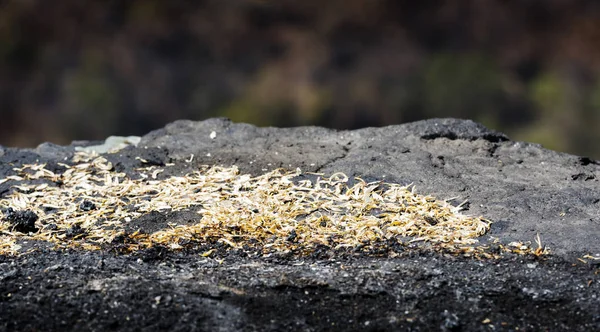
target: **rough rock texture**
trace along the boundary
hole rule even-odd
[[[282,129],[274,128],[258,128],[248,125],[234,124],[220,118],[202,122],[178,121],[145,136],[139,146],[166,148],[168,157],[177,160],[186,159],[193,155],[197,164],[237,164],[241,171],[256,174],[275,167],[300,167],[303,171],[322,172],[328,174],[340,171],[350,175],[405,184],[414,183],[418,192],[430,194],[443,199],[456,197],[470,202],[470,214],[483,215],[496,222],[490,235],[509,241],[533,241],[537,234],[558,255],[589,253],[600,253],[600,162],[581,157],[547,150],[536,144],[510,141],[504,134],[494,132],[475,122],[453,119],[438,119],[382,128],[369,128],[353,131],[333,131],[322,128],[307,127]],[[208,137],[213,130],[216,134],[215,140]]]
[[[178,121],[143,137],[137,147],[129,147],[108,156],[118,170],[130,172],[141,163],[138,157],[158,166],[173,162],[180,166],[168,168],[172,175],[188,171],[200,164],[237,165],[241,171],[256,174],[280,167],[327,173],[341,172],[371,180],[415,184],[418,193],[470,201],[468,214],[482,215],[494,221],[490,233],[481,239],[485,243],[496,237],[503,243],[534,240],[537,234],[553,253],[546,257],[507,255],[503,259],[482,261],[408,249],[396,258],[384,252],[360,255],[321,252],[313,257],[262,257],[245,252],[220,252],[214,258],[204,257],[193,251],[173,252],[160,247],[133,254],[70,251],[56,252],[38,243],[27,243],[38,251],[17,257],[0,257],[0,330],[153,330],[262,331],[299,330],[307,331],[392,330],[600,330],[600,260],[581,259],[585,254],[600,255],[600,161],[546,150],[535,144],[516,142],[469,120],[436,119],[389,127],[342,131],[311,127],[293,128],[258,128],[217,118],[201,122]],[[37,161],[51,165],[71,157],[75,148],[44,144],[31,151],[0,147],[0,178],[10,175],[15,165]],[[169,216],[147,216],[143,223],[168,222]],[[8,192],[7,183],[0,184],[0,196]],[[94,145],[90,142],[76,143],[81,146]]]

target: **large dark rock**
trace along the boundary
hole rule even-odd
[[[581,157],[547,150],[536,144],[511,141],[503,134],[492,131],[473,121],[453,119],[436,119],[380,128],[369,128],[353,131],[336,131],[312,127],[288,128],[258,128],[245,124],[236,124],[224,119],[213,119],[201,122],[178,121],[143,137],[139,147],[160,147],[166,149],[169,157],[175,160],[189,159],[192,154],[198,164],[238,165],[241,171],[255,174],[278,167],[300,168],[304,171],[329,173],[342,172],[351,175],[406,184],[413,183],[419,193],[431,194],[441,199],[454,198],[470,201],[469,214],[482,215],[495,222],[489,234],[506,242],[515,241],[533,241],[539,233],[542,242],[558,255],[593,253],[600,254],[600,162]],[[214,130],[216,137],[211,140],[210,135]]]
[[[178,121],[144,136],[138,144],[107,156],[119,171],[131,173],[140,165],[140,157],[151,165],[177,164],[164,173],[177,174],[194,169],[200,164],[237,165],[241,171],[256,174],[280,167],[330,174],[338,171],[367,179],[415,185],[417,192],[443,199],[456,198],[455,202],[470,201],[468,214],[482,215],[494,221],[490,232],[481,239],[486,244],[494,237],[504,244],[514,241],[534,241],[537,234],[552,253],[546,257],[511,255],[495,260],[480,260],[408,249],[396,257],[385,255],[339,255],[325,250],[312,257],[277,256],[261,257],[243,251],[217,252],[215,257],[196,251],[172,251],[159,247],[132,253],[113,251],[56,251],[37,243],[26,243],[33,251],[17,257],[0,256],[0,330],[165,330],[245,331],[456,330],[565,330],[591,331],[600,329],[600,262],[583,255],[600,255],[600,163],[591,159],[547,150],[538,145],[514,141],[469,120],[437,119],[381,128],[369,128],[353,131],[337,131],[312,127],[290,128],[260,128],[219,118],[200,122]],[[73,155],[76,146],[62,147],[46,144],[32,150],[0,148],[0,177],[6,177],[20,163],[43,162],[51,166]],[[154,213],[135,221],[152,230],[152,221],[184,217]],[[0,183],[0,196],[11,189]],[[77,146],[92,145],[78,141]]]

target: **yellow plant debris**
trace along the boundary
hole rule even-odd
[[[391,240],[410,242],[427,242],[438,248],[467,253],[476,251],[477,238],[489,230],[491,222],[480,217],[472,217],[461,214],[460,209],[444,201],[415,193],[413,187],[381,182],[366,182],[358,178],[351,187],[345,174],[337,173],[327,177],[321,174],[311,174],[312,181],[298,177],[307,173],[277,169],[256,177],[240,173],[236,167],[205,166],[186,175],[158,179],[158,174],[164,170],[156,167],[138,169],[141,179],[133,179],[114,171],[113,165],[102,156],[81,152],[75,155],[72,165],[60,164],[66,170],[60,175],[47,170],[44,164],[25,165],[15,169],[16,174],[0,181],[13,180],[15,191],[0,200],[0,212],[10,208],[15,211],[32,210],[39,218],[35,223],[37,231],[26,234],[14,230],[14,226],[6,219],[5,212],[0,213],[0,254],[19,254],[18,240],[44,240],[63,248],[72,247],[94,250],[112,242],[118,236],[126,236],[131,251],[160,244],[177,250],[187,240],[214,244],[215,240],[234,247],[248,246],[265,250],[286,251],[293,249],[308,250],[321,243],[334,249],[355,246],[380,240]],[[172,225],[151,234],[141,232],[125,233],[125,226],[133,220],[152,211],[167,212],[184,210],[196,206],[198,211],[197,218],[184,225]],[[93,209],[82,209],[82,201],[93,202]],[[67,231],[77,226],[82,232],[74,236]]]

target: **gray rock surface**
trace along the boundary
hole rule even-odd
[[[600,163],[588,158],[550,151],[534,144],[515,142],[470,120],[437,119],[387,127],[344,132],[312,127],[290,128],[260,128],[219,118],[200,122],[178,121],[142,137],[138,145],[105,155],[117,171],[135,175],[137,167],[175,163],[160,175],[185,174],[203,164],[237,165],[242,172],[257,174],[280,167],[330,174],[339,171],[366,179],[416,185],[417,192],[460,203],[467,198],[470,203],[467,213],[484,216],[495,222],[483,241],[496,237],[503,243],[514,241],[533,241],[537,233],[553,253],[547,256],[506,254],[497,259],[485,260],[418,250],[413,247],[381,243],[369,252],[318,250],[309,256],[275,255],[223,246],[207,256],[205,243],[188,243],[181,251],[159,246],[132,252],[122,250],[125,237],[95,251],[71,249],[59,251],[40,241],[22,241],[25,254],[13,256],[0,255],[0,331],[100,331],[109,330],[142,331],[545,331],[600,331],[600,260],[580,259],[585,254],[600,254]],[[70,147],[45,143],[34,149],[0,148],[0,179],[13,175],[15,166],[39,162],[58,173],[65,170],[58,165],[73,157],[77,146],[102,146],[102,142],[74,142]],[[143,225],[147,230],[160,229],[170,222],[187,222],[195,211],[172,213],[150,212],[131,222],[131,232]],[[0,184],[0,197],[16,190],[11,180]]]
[[[418,193],[433,195],[441,199],[456,198],[461,202],[467,199],[470,204],[469,214],[482,215],[494,222],[490,235],[506,243],[513,241],[534,241],[538,233],[543,243],[554,253],[565,257],[587,253],[600,254],[600,162],[586,158],[548,150],[536,144],[511,141],[506,135],[492,131],[470,120],[436,119],[380,128],[368,128],[352,131],[337,131],[313,127],[287,128],[258,128],[250,125],[233,123],[225,119],[213,119],[201,122],[177,121],[143,137],[138,146],[163,148],[173,160],[189,160],[193,154],[194,163],[209,164],[238,165],[241,171],[259,174],[266,170],[282,167],[329,174],[343,172],[351,176],[415,185]]]

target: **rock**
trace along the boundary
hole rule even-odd
[[[123,149],[129,146],[135,146],[140,142],[140,137],[136,136],[129,136],[125,137],[121,136],[111,136],[106,139],[104,143],[98,145],[84,146],[86,147],[76,146],[74,150],[78,151],[102,153],[113,153]]]
[[[188,248],[183,242],[171,247],[159,245],[132,251],[124,249],[137,235],[159,231],[166,222],[171,228],[196,222],[199,208],[176,212],[150,212],[130,221],[128,228],[109,243],[100,243],[100,250],[58,249],[29,239],[9,245],[22,246],[27,254],[0,257],[0,314],[0,330],[129,330],[278,331],[282,330],[333,331],[367,330],[390,331],[419,330],[560,330],[587,331],[600,330],[600,316],[598,310],[600,246],[600,161],[547,150],[536,144],[512,141],[505,135],[468,120],[436,119],[380,128],[340,131],[314,127],[284,128],[261,128],[217,118],[199,122],[177,121],[142,137],[139,143],[103,155],[117,172],[136,174],[136,168],[151,166],[165,167],[157,179],[187,173],[202,164],[237,165],[241,171],[256,175],[281,167],[328,174],[340,172],[365,179],[415,185],[418,193],[429,194],[457,205],[467,199],[468,214],[482,215],[494,221],[490,232],[482,238],[483,244],[497,238],[491,249],[498,254],[510,241],[535,243],[537,235],[552,254],[545,256],[506,255],[499,259],[485,260],[422,251],[408,245],[391,252],[383,250],[374,255],[357,252],[335,252],[325,245],[313,255],[297,257],[289,253],[275,255],[239,248],[198,243]],[[10,193],[15,182],[15,166],[31,163],[46,163],[58,176],[64,171],[63,160],[79,146],[90,146],[92,142],[79,142],[68,147],[45,144],[34,150],[6,148],[0,158],[0,198]],[[65,234],[76,240],[86,229],[75,223]],[[77,213],[94,213],[93,206],[82,197]],[[283,235],[291,243],[302,241],[301,234],[291,230]],[[42,229],[57,231],[55,224],[45,224]],[[41,185],[61,186],[59,180]],[[40,213],[61,213],[51,209]],[[37,222],[28,217],[30,226]]]
[[[237,165],[241,171],[256,174],[280,167],[330,174],[340,172],[359,177],[415,185],[417,192],[443,199],[456,198],[456,202],[468,200],[470,208],[469,214],[482,215],[495,222],[489,235],[498,238],[505,243],[516,241],[534,243],[538,233],[543,244],[554,253],[565,257],[600,252],[600,162],[587,158],[548,150],[536,144],[511,141],[506,135],[488,129],[470,120],[446,119],[435,119],[381,128],[368,128],[352,131],[337,131],[314,127],[282,128],[259,128],[245,124],[236,124],[224,119],[212,119],[201,122],[178,121],[142,137],[139,147],[163,147],[174,161],[188,159],[193,155],[196,164]],[[217,135],[211,140],[213,131]]]
[[[43,158],[50,159],[58,162],[65,161],[69,159],[73,156],[74,150],[72,147],[67,147],[58,145],[51,143],[46,142],[41,144],[35,149],[33,151],[38,154]]]
[[[12,226],[12,230],[23,233],[36,232],[37,228],[35,227],[35,223],[38,217],[33,211],[26,210],[22,211],[16,211],[9,207],[3,211],[5,221],[8,221]]]

